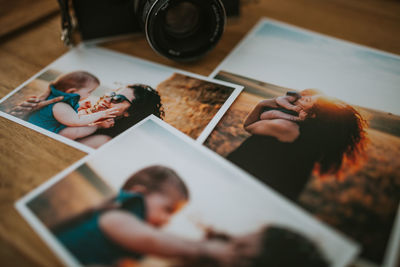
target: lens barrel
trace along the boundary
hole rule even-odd
[[[226,21],[225,11],[221,0],[136,0],[136,15],[143,28],[149,43],[154,50],[163,56],[176,61],[191,61],[199,58],[203,56],[213,48],[218,42],[222,35]]]

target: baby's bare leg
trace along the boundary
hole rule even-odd
[[[79,142],[93,148],[97,148],[111,140],[112,138],[106,135],[102,135],[98,134],[99,135],[94,135],[76,140]]]

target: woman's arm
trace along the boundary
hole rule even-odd
[[[245,128],[249,133],[258,135],[271,136],[276,138],[282,142],[292,142],[296,140],[300,134],[299,127],[297,123],[288,120],[282,119],[274,119],[272,120],[261,120],[254,123],[250,125]]]
[[[286,109],[291,110],[298,112],[301,112],[301,108],[292,104],[293,102],[297,100],[297,98],[293,96],[285,95],[287,96],[282,96],[270,99],[268,99],[260,101],[250,113],[246,119],[244,123],[244,127],[245,127],[261,119],[272,119],[274,118],[268,118],[268,116],[264,118],[262,118],[262,115],[266,107],[273,108],[277,108],[281,107]],[[294,116],[290,115],[286,116],[287,115],[284,115],[280,117],[275,117],[278,118],[286,119],[294,121],[300,120]],[[273,113],[272,113],[268,115],[272,115]]]
[[[300,121],[302,120],[301,117],[288,114],[279,110],[270,110],[268,111],[262,112],[262,114],[260,116],[260,120],[268,120],[279,119],[283,119],[296,122],[296,121]]]
[[[96,113],[85,115],[79,115],[72,107],[65,103],[61,102],[62,103],[56,103],[53,107],[53,114],[56,120],[64,125],[72,127],[81,126],[86,126],[97,121],[101,119],[109,118],[113,118],[118,111],[118,108],[113,108],[102,111]]]
[[[290,95],[286,95],[284,96],[280,96],[275,98],[275,101],[277,105],[282,107],[288,110],[292,110],[298,112],[302,109],[300,107],[293,104],[295,101],[299,99],[299,97]]]
[[[275,99],[267,99],[259,102],[249,114],[246,119],[244,123],[244,127],[246,130],[246,127],[255,122],[260,120],[260,116],[263,111],[265,107],[275,108],[279,107],[278,106],[275,101]]]
[[[100,229],[104,232],[105,235],[119,245],[128,250],[144,254],[150,254],[163,257],[176,257],[190,259],[194,259],[200,257],[205,257],[214,258],[217,260],[228,260],[231,256],[230,251],[224,242],[218,241],[203,241],[199,242],[186,240],[163,232],[139,220],[139,219],[127,212],[118,210],[114,210],[107,212],[100,217],[99,222]]]

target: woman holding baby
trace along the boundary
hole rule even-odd
[[[339,177],[343,161],[356,163],[359,154],[363,151],[366,139],[364,130],[365,122],[359,113],[351,106],[337,99],[330,98],[314,90],[307,89],[297,93],[289,93],[285,96],[264,100],[258,103],[254,109],[250,112],[244,123],[244,128],[252,135],[247,139],[236,149],[228,155],[228,159],[290,199],[296,200],[306,185],[313,172],[319,175],[333,174]]]
[[[233,236],[207,227],[204,238],[199,240],[191,239],[164,231],[162,227],[167,225],[173,217],[189,202],[190,192],[183,179],[171,168],[160,165],[152,165],[139,170],[129,177],[115,196],[98,206],[87,210],[53,226],[51,230],[59,242],[82,264],[86,266],[139,266],[143,258],[149,255],[172,260],[172,266],[211,267],[254,267],[275,266],[290,267],[294,266],[327,267],[329,263],[319,245],[309,238],[293,229],[272,223],[261,227],[257,230],[244,234]]]
[[[121,88],[104,96],[93,106],[86,106],[85,110],[90,113],[91,112],[98,113],[104,110],[117,109],[115,117],[95,124],[93,127],[97,127],[96,131],[90,136],[76,140],[91,147],[96,148],[100,146],[131,127],[148,116],[153,115],[162,119],[164,116],[164,112],[158,92],[149,86],[142,84],[133,84]]]
[[[152,114],[162,119],[164,115],[160,97],[157,91],[149,86],[142,84],[131,84],[102,96],[96,104],[92,106],[90,102],[86,100],[90,95],[100,84],[99,79],[90,73],[83,71],[74,71],[60,76],[54,81],[49,84],[49,88],[42,96],[38,97],[34,96],[27,99],[22,103],[16,106],[11,110],[10,114],[23,118],[35,125],[68,138],[79,142],[91,147],[96,148],[102,145],[148,116]]]

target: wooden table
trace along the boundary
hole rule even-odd
[[[160,57],[153,52],[144,38],[140,37],[105,45],[109,48],[156,62],[204,75],[208,75],[262,16],[266,16],[315,31],[400,55],[400,2],[396,0],[267,0],[252,1],[247,0],[242,9],[241,18],[230,21],[220,44],[205,58],[192,64],[180,64]],[[0,117],[0,158],[1,162],[0,177],[0,265],[5,266],[61,266],[62,264],[15,210],[14,202],[27,193],[86,154]],[[30,25],[32,18],[27,19],[16,26],[7,24],[14,15],[23,18],[23,14],[31,13],[28,2],[22,0],[20,7],[12,9],[6,14],[0,13],[0,29],[6,26],[10,27],[9,31],[0,31],[7,34],[0,38],[0,98],[4,96],[23,82],[67,51],[60,40],[60,17],[51,4],[43,4],[43,9],[47,10],[46,16],[33,16],[42,19]],[[0,0],[0,7],[5,6],[5,1]]]

